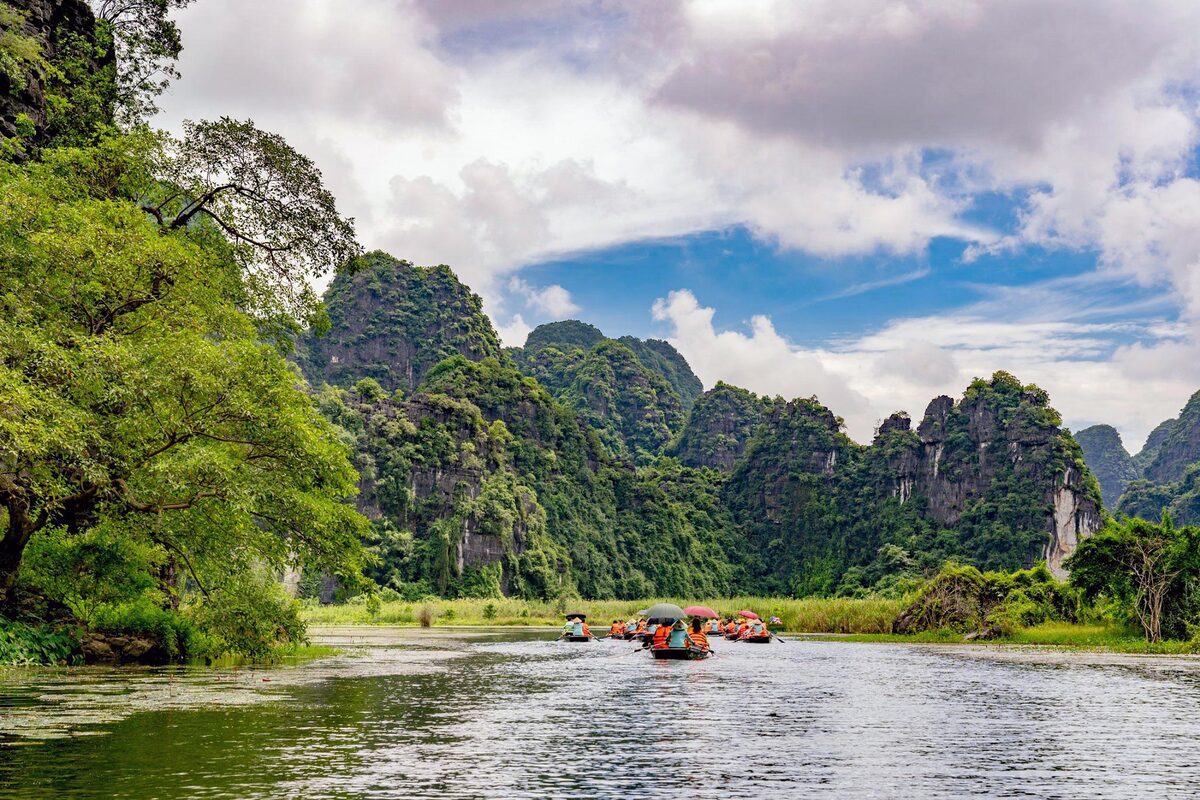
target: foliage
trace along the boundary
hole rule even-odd
[[[153,173],[155,180],[140,188],[141,208],[155,219],[164,231],[173,232],[204,221],[224,233],[227,243],[226,257],[239,267],[244,286],[243,306],[264,318],[281,314],[311,321],[319,306],[308,281],[354,259],[359,253],[353,222],[338,213],[334,197],[324,187],[321,173],[312,160],[292,148],[281,136],[258,129],[252,122],[223,117],[216,121],[185,122],[183,138],[158,137]]]
[[[15,93],[25,87],[32,73],[44,75],[52,68],[44,58],[42,45],[37,38],[26,34],[23,30],[28,18],[28,14],[10,5],[2,5],[0,9],[0,75],[6,80],[11,92]]]
[[[168,15],[172,10],[186,8],[193,0],[90,0],[102,30],[112,38],[115,49],[115,59],[118,66],[116,80],[117,90],[115,98],[122,122],[133,124],[147,119],[157,111],[155,100],[179,74],[174,65],[183,49],[180,32]]]
[[[166,551],[145,541],[132,538],[110,519],[95,527],[72,535],[65,528],[56,526],[43,529],[32,537],[26,551],[22,571],[22,583],[35,592],[63,603],[80,621],[87,622],[94,618],[97,607],[135,601],[157,588],[156,573],[166,560]]]
[[[157,660],[174,661],[202,657],[210,652],[210,644],[206,637],[189,618],[171,609],[167,609],[149,599],[144,598],[133,602],[101,605],[94,609],[89,624],[91,630],[113,635],[144,637],[152,642]]]
[[[0,667],[66,664],[76,664],[81,662],[77,633],[70,629],[39,624],[29,624],[0,617]]]
[[[1200,618],[1200,530],[1193,526],[1175,527],[1168,514],[1159,524],[1137,519],[1109,523],[1103,530],[1083,541],[1069,561],[1072,584],[1078,587],[1091,599],[1106,598],[1112,601],[1143,629],[1146,642],[1157,643],[1164,637],[1187,638]]]
[[[257,660],[267,659],[276,648],[306,643],[305,629],[299,615],[301,604],[286,595],[274,576],[261,569],[239,571],[231,575],[212,593],[197,600],[189,615],[210,639],[207,645],[208,655],[217,655],[228,652],[244,655]]]
[[[906,634],[924,631],[951,630],[959,632],[990,631],[1007,635],[1016,629],[1053,621],[1076,621],[1080,610],[1079,595],[1070,586],[1055,579],[1043,565],[1011,573],[991,571],[983,572],[971,565],[947,564],[940,572],[923,586],[909,605],[894,621],[893,632]]]
[[[324,382],[346,387],[365,377],[376,381],[386,390],[415,388],[436,364],[458,353],[472,360],[500,356],[500,343],[489,319],[482,312],[482,300],[459,282],[447,266],[417,267],[376,250],[357,259],[353,266],[336,274],[325,295],[325,304],[334,335],[325,337],[319,329],[300,340],[297,357],[313,384]]]
[[[223,236],[204,226],[164,230],[126,194],[147,179],[152,139],[120,136],[96,148],[47,151],[39,163],[0,166],[0,338],[8,344],[0,359],[0,499],[8,529],[0,545],[0,601],[10,588],[31,535],[49,525],[60,525],[73,535],[106,521],[169,551],[202,587],[203,566],[193,563],[204,552],[223,563],[303,561],[354,573],[361,519],[342,502],[355,491],[355,475],[329,425],[318,415],[277,350],[260,342],[258,328],[241,310],[252,293]]]

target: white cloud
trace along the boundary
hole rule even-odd
[[[817,392],[861,434],[869,416],[927,400],[930,389],[957,393],[964,378],[1000,367],[1047,385],[1070,420],[1113,421],[1132,441],[1187,397],[1200,327],[1200,183],[1193,170],[1200,129],[1195,98],[1200,80],[1200,5],[1190,0],[1011,0],[1006,2],[917,0],[602,0],[596,3],[536,0],[499,4],[472,0],[255,0],[204,0],[181,13],[184,77],[164,100],[164,125],[186,117],[249,116],[314,155],[366,243],[420,263],[449,263],[481,296],[510,341],[518,343],[527,324],[505,304],[519,298],[527,315],[564,316],[574,304],[562,286],[513,292],[509,280],[524,267],[559,254],[743,223],[768,242],[830,257],[883,252],[919,254],[935,236],[965,240],[975,255],[1038,246],[1095,249],[1103,261],[1095,279],[1170,289],[1170,296],[1141,297],[1138,313],[1158,319],[1182,307],[1184,329],[1165,339],[1146,326],[1141,343],[1113,348],[1114,303],[1091,294],[1076,308],[1068,286],[994,293],[991,303],[920,320],[896,320],[854,342],[814,350],[796,349],[762,316],[746,332],[716,331],[695,298],[674,294],[658,311],[675,326],[703,378],[720,377],[784,394]],[[998,232],[963,218],[975,195],[984,190],[1028,196],[1014,228]],[[1065,407],[1070,393],[1086,393],[1078,410]]]
[[[509,280],[509,290],[523,298],[526,307],[557,320],[570,316],[578,312],[580,308],[572,299],[570,292],[560,285],[554,284],[537,288],[521,278],[514,277]]]
[[[815,395],[835,413],[846,418],[852,435],[859,437],[870,436],[870,427],[862,425],[870,415],[870,405],[866,398],[852,389],[844,378],[831,372],[815,354],[795,347],[776,332],[768,316],[757,316],[750,320],[750,334],[733,331],[717,331],[712,323],[715,309],[701,306],[693,294],[685,289],[672,292],[667,298],[656,301],[653,308],[654,319],[669,322],[673,329],[670,341],[684,356],[705,385],[710,386],[721,380],[769,395],[779,395],[789,398]]]
[[[749,334],[714,328],[714,308],[703,307],[689,290],[679,290],[654,303],[653,316],[671,325],[670,340],[688,360],[707,387],[722,379],[757,392],[788,397],[814,395],[847,423],[847,432],[859,442],[869,441],[878,422],[896,410],[904,410],[919,419],[930,399],[943,394],[958,398],[970,380],[1004,370],[1047,390],[1067,425],[1075,429],[1101,422],[1115,424],[1135,451],[1154,425],[1175,414],[1200,382],[1200,353],[1194,345],[1165,338],[1150,346],[1114,346],[1112,335],[1123,332],[1119,323],[1060,322],[1018,318],[984,302],[954,315],[899,319],[836,348],[803,348],[781,337],[766,316],[753,317]]]
[[[526,323],[521,314],[514,314],[506,325],[495,322],[497,333],[503,346],[511,347],[522,347],[533,327]]]

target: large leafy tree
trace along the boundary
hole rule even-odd
[[[206,202],[181,225],[172,224],[183,212],[147,214],[145,198],[166,191],[155,180],[162,140],[142,135],[113,138],[90,150],[48,150],[40,163],[0,166],[0,415],[0,606],[9,601],[29,537],[50,526],[80,533],[104,521],[161,547],[206,590],[212,578],[251,563],[301,561],[334,572],[356,573],[362,520],[345,501],[355,490],[356,476],[327,422],[318,414],[277,349],[262,341],[260,328],[245,309],[272,307],[271,283],[256,280],[249,249],[260,245],[230,235],[228,228],[246,229],[245,215],[263,225],[266,218],[235,203],[226,208]],[[294,286],[317,265],[318,252],[301,244],[273,263],[286,308],[305,293]],[[273,184],[260,183],[251,209],[274,207]],[[205,158],[219,162],[215,149]]]
[[[117,66],[115,108],[121,120],[127,122],[143,120],[157,110],[156,99],[174,79],[179,77],[175,63],[183,49],[180,32],[169,12],[189,6],[192,0],[91,0],[91,5],[100,25],[107,29],[114,47]]]
[[[1140,626],[1148,642],[1160,642],[1164,635],[1185,635],[1188,624],[1194,622],[1196,589],[1200,587],[1200,529],[1193,526],[1175,527],[1168,515],[1160,524],[1138,519],[1110,523],[1106,528],[1082,541],[1066,565],[1071,572],[1071,582],[1082,589],[1090,598],[1105,597],[1127,611]]]

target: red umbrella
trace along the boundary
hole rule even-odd
[[[755,620],[760,620],[759,616],[755,613],[748,610],[738,611],[738,615],[744,617]]]
[[[711,619],[719,618],[719,614],[707,607],[701,606],[690,606],[684,609],[685,614],[692,617],[708,618]]]

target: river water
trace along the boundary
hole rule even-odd
[[[1200,796],[1200,663],[1189,659],[1075,655],[989,649],[800,641],[762,646],[720,642],[715,657],[703,662],[659,662],[624,642],[555,643],[552,633],[426,633],[325,631],[324,639],[351,647],[340,657],[267,670],[12,670],[0,674],[0,798],[351,798],[807,798],[893,798],[1030,797],[1045,798],[1179,798]]]

